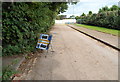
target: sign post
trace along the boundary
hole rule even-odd
[[[49,45],[50,45],[52,39],[52,35],[44,34],[40,34],[40,36],[38,40],[36,48],[38,48],[42,50],[48,50],[49,49]]]

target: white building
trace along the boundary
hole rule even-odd
[[[65,19],[61,20],[55,20],[55,24],[67,24],[76,23],[76,19]]]

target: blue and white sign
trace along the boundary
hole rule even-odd
[[[38,40],[36,48],[43,49],[44,50],[48,50],[49,49],[49,45],[52,39],[52,35],[44,34],[40,34],[40,36]]]

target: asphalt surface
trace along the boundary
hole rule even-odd
[[[31,71],[27,74],[24,74],[16,80],[20,79],[18,80],[118,80],[118,51],[115,50],[93,39],[79,32],[78,32],[71,28],[65,25],[56,25],[52,28],[51,33],[53,35],[52,44],[52,48],[49,49],[48,54],[45,50],[44,52],[41,56],[36,59],[36,61],[35,65]],[[44,56],[46,55],[47,57]]]
[[[68,26],[73,26],[75,28],[80,30],[81,31],[91,35],[94,37],[95,37],[107,43],[116,47],[117,48],[119,48],[118,43],[118,39],[120,39],[120,37],[112,35],[113,34],[109,34],[97,31],[89,29],[82,27],[76,26],[71,24],[71,25]]]

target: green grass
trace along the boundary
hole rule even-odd
[[[120,30],[109,29],[107,28],[95,26],[86,25],[82,24],[74,24],[77,26],[83,27],[94,30],[102,32],[107,33],[118,36],[120,36],[120,33],[119,35],[120,31]]]

